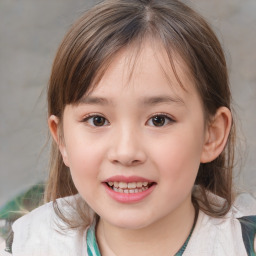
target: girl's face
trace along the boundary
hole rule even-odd
[[[182,89],[177,81],[170,65],[166,54],[156,54],[149,43],[145,43],[132,72],[129,65],[131,57],[131,49],[127,49],[118,54],[94,90],[83,98],[78,105],[67,105],[64,111],[63,124],[64,142],[60,148],[65,164],[70,167],[73,180],[79,192],[89,205],[100,217],[104,221],[117,227],[132,229],[147,227],[160,221],[173,216],[179,216],[183,219],[186,215],[193,215],[193,209],[191,201],[191,193],[200,163],[200,159],[204,153],[205,131],[203,108],[199,96],[191,79],[187,76],[186,67],[180,63],[176,62],[177,73],[186,90]]]

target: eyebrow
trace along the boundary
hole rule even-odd
[[[87,97],[83,97],[83,98],[79,100],[79,104],[94,105],[109,105],[110,103],[108,99],[100,97],[96,97],[88,96]]]
[[[141,105],[156,105],[165,103],[170,104],[174,103],[180,105],[185,105],[184,101],[179,97],[175,97],[160,95],[158,96],[148,97],[142,98],[141,103]],[[81,99],[80,99],[78,103],[80,104],[93,105],[103,105],[101,106],[108,105],[113,105],[113,102],[110,100],[106,98],[100,97],[88,96]]]
[[[153,97],[147,97],[143,99],[143,102],[142,100],[143,105],[155,105],[163,103],[167,103],[168,104],[172,103],[176,103],[180,105],[185,105],[184,101],[179,97],[163,96],[155,96]]]

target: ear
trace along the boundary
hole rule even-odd
[[[229,109],[225,107],[220,107],[217,111],[214,117],[211,122],[207,125],[206,130],[205,142],[203,150],[201,157],[201,163],[205,163],[210,162],[216,159],[221,153],[224,149],[225,146],[230,132],[232,121],[232,117],[231,113]]]
[[[58,146],[63,159],[63,161],[65,164],[65,165],[69,167],[68,157],[67,154],[66,147],[64,142],[64,138],[61,138],[64,136],[61,136],[60,131],[61,133],[60,128],[61,130],[60,125],[59,118],[54,115],[51,115],[48,119],[48,123],[49,129],[53,138]]]

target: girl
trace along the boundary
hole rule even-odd
[[[158,255],[236,256],[255,255],[254,244],[256,225],[256,205],[253,199],[245,195],[235,198],[232,183],[232,173],[234,158],[235,125],[231,115],[229,83],[225,58],[220,44],[212,30],[203,18],[179,0],[111,0],[103,2],[84,14],[72,27],[63,40],[54,62],[48,90],[49,127],[53,138],[50,175],[45,197],[48,203],[20,219],[13,225],[14,237],[7,250],[15,256],[32,255],[91,255],[95,256]]]

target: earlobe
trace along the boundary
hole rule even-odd
[[[220,107],[217,111],[213,119],[210,123],[207,128],[205,141],[203,151],[201,157],[201,163],[205,163],[210,162],[216,159],[221,153],[224,149],[227,142],[231,127],[232,122],[232,118],[231,113],[229,109],[225,107]]]
[[[54,115],[51,115],[48,120],[48,123],[49,129],[54,140],[58,146],[62,156],[64,162],[66,166],[69,166],[68,161],[67,153],[65,145],[64,140],[60,135],[60,125],[59,118]]]

